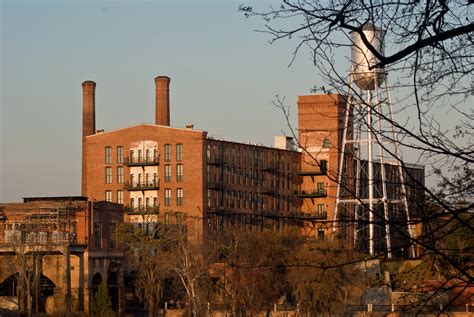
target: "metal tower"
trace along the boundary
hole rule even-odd
[[[392,258],[393,250],[393,240],[401,237],[412,238],[403,164],[396,131],[393,125],[393,114],[390,93],[387,83],[387,72],[381,68],[371,68],[379,62],[366,46],[357,32],[351,32],[352,45],[351,54],[352,63],[350,75],[349,92],[344,118],[344,128],[339,162],[336,201],[333,223],[333,234],[351,236],[355,248],[366,251],[371,255],[386,253],[387,258]],[[368,23],[363,26],[364,35],[376,50],[383,53],[383,31]],[[410,256],[414,258],[414,247],[410,246]]]

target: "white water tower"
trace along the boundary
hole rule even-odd
[[[383,55],[384,31],[367,22],[362,28],[363,38],[359,32],[351,32],[351,56],[352,62],[350,74],[349,92],[344,121],[344,128],[339,163],[336,202],[333,223],[333,234],[341,234],[352,239],[355,247],[372,255],[385,253],[391,259],[394,251],[392,241],[394,236],[404,235],[408,238],[412,238],[405,180],[397,135],[393,122],[393,114],[387,82],[387,73],[384,68],[377,67],[379,60],[365,43],[369,43],[375,51]],[[412,246],[409,256],[414,257],[414,250]],[[392,225],[396,219],[397,227]]]
[[[351,50],[351,55],[352,67],[351,76],[354,83],[362,90],[374,90],[377,84],[379,87],[384,81],[386,77],[386,71],[382,68],[374,68],[380,61],[375,55],[365,44],[360,34],[356,32],[351,32],[351,39],[352,43]],[[376,51],[383,55],[384,54],[383,41],[384,32],[368,23],[364,25],[362,29],[366,39]]]

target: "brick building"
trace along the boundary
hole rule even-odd
[[[123,221],[123,209],[121,205],[105,202],[93,202],[84,197],[40,197],[38,198],[24,198],[24,203],[0,204],[0,307],[19,308],[26,312],[27,302],[26,286],[21,283],[21,274],[29,274],[33,312],[38,313],[42,312],[53,313],[57,310],[83,311],[89,312],[93,293],[103,281],[108,285],[115,309],[119,309],[122,290],[122,271],[123,251],[117,240],[117,228]]]
[[[178,219],[185,217],[189,228],[201,235],[205,227],[221,228],[229,222],[279,228],[289,225],[305,223],[306,233],[322,240],[329,236],[335,209],[337,173],[339,165],[346,100],[345,96],[333,94],[298,96],[298,147],[293,146],[284,136],[272,147],[219,140],[209,137],[206,131],[197,130],[191,125],[182,128],[170,126],[170,101],[169,92],[170,78],[163,76],[155,77],[155,123],[137,125],[104,132],[95,128],[95,82],[83,81],[83,140],[82,195],[98,200],[104,200],[125,205],[129,214],[160,214]],[[144,218],[128,217],[129,221]]]
[[[340,149],[342,145],[342,137],[346,100],[342,95],[332,94],[324,95],[306,95],[298,97],[298,136],[301,153],[301,159],[300,170],[296,172],[303,179],[297,195],[301,203],[301,212],[305,214],[312,214],[314,219],[321,220],[313,223],[317,226],[308,227],[312,235],[317,235],[319,239],[323,239],[330,234],[334,212],[337,184],[337,174],[340,157]]]
[[[293,196],[298,187],[295,171],[299,169],[300,153],[292,149],[269,147],[219,140],[207,136],[207,131],[195,130],[192,125],[182,128],[170,127],[169,90],[170,78],[158,76],[155,80],[156,90],[156,117],[155,124],[142,124],[105,132],[95,130],[95,83],[90,81],[83,82],[83,159],[82,194],[93,199],[110,201],[125,205],[129,216],[128,221],[137,221],[144,218],[132,216],[145,213],[149,215],[160,213],[167,217],[186,218],[188,227],[198,235],[202,234],[205,226],[223,227],[229,220],[252,225],[282,225],[280,216],[288,216],[300,210],[293,203]]]

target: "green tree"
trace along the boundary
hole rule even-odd
[[[94,297],[92,305],[92,315],[99,317],[105,317],[114,316],[114,313],[112,309],[112,304],[111,299],[109,295],[107,285],[103,282],[99,287]]]

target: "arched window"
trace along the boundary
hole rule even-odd
[[[142,198],[138,198],[138,209],[142,209],[143,205],[142,202]]]
[[[135,209],[135,202],[134,198],[131,198],[130,201],[130,207],[132,210]]]
[[[138,162],[141,162],[142,158],[142,150],[140,150],[142,149],[138,150]]]

